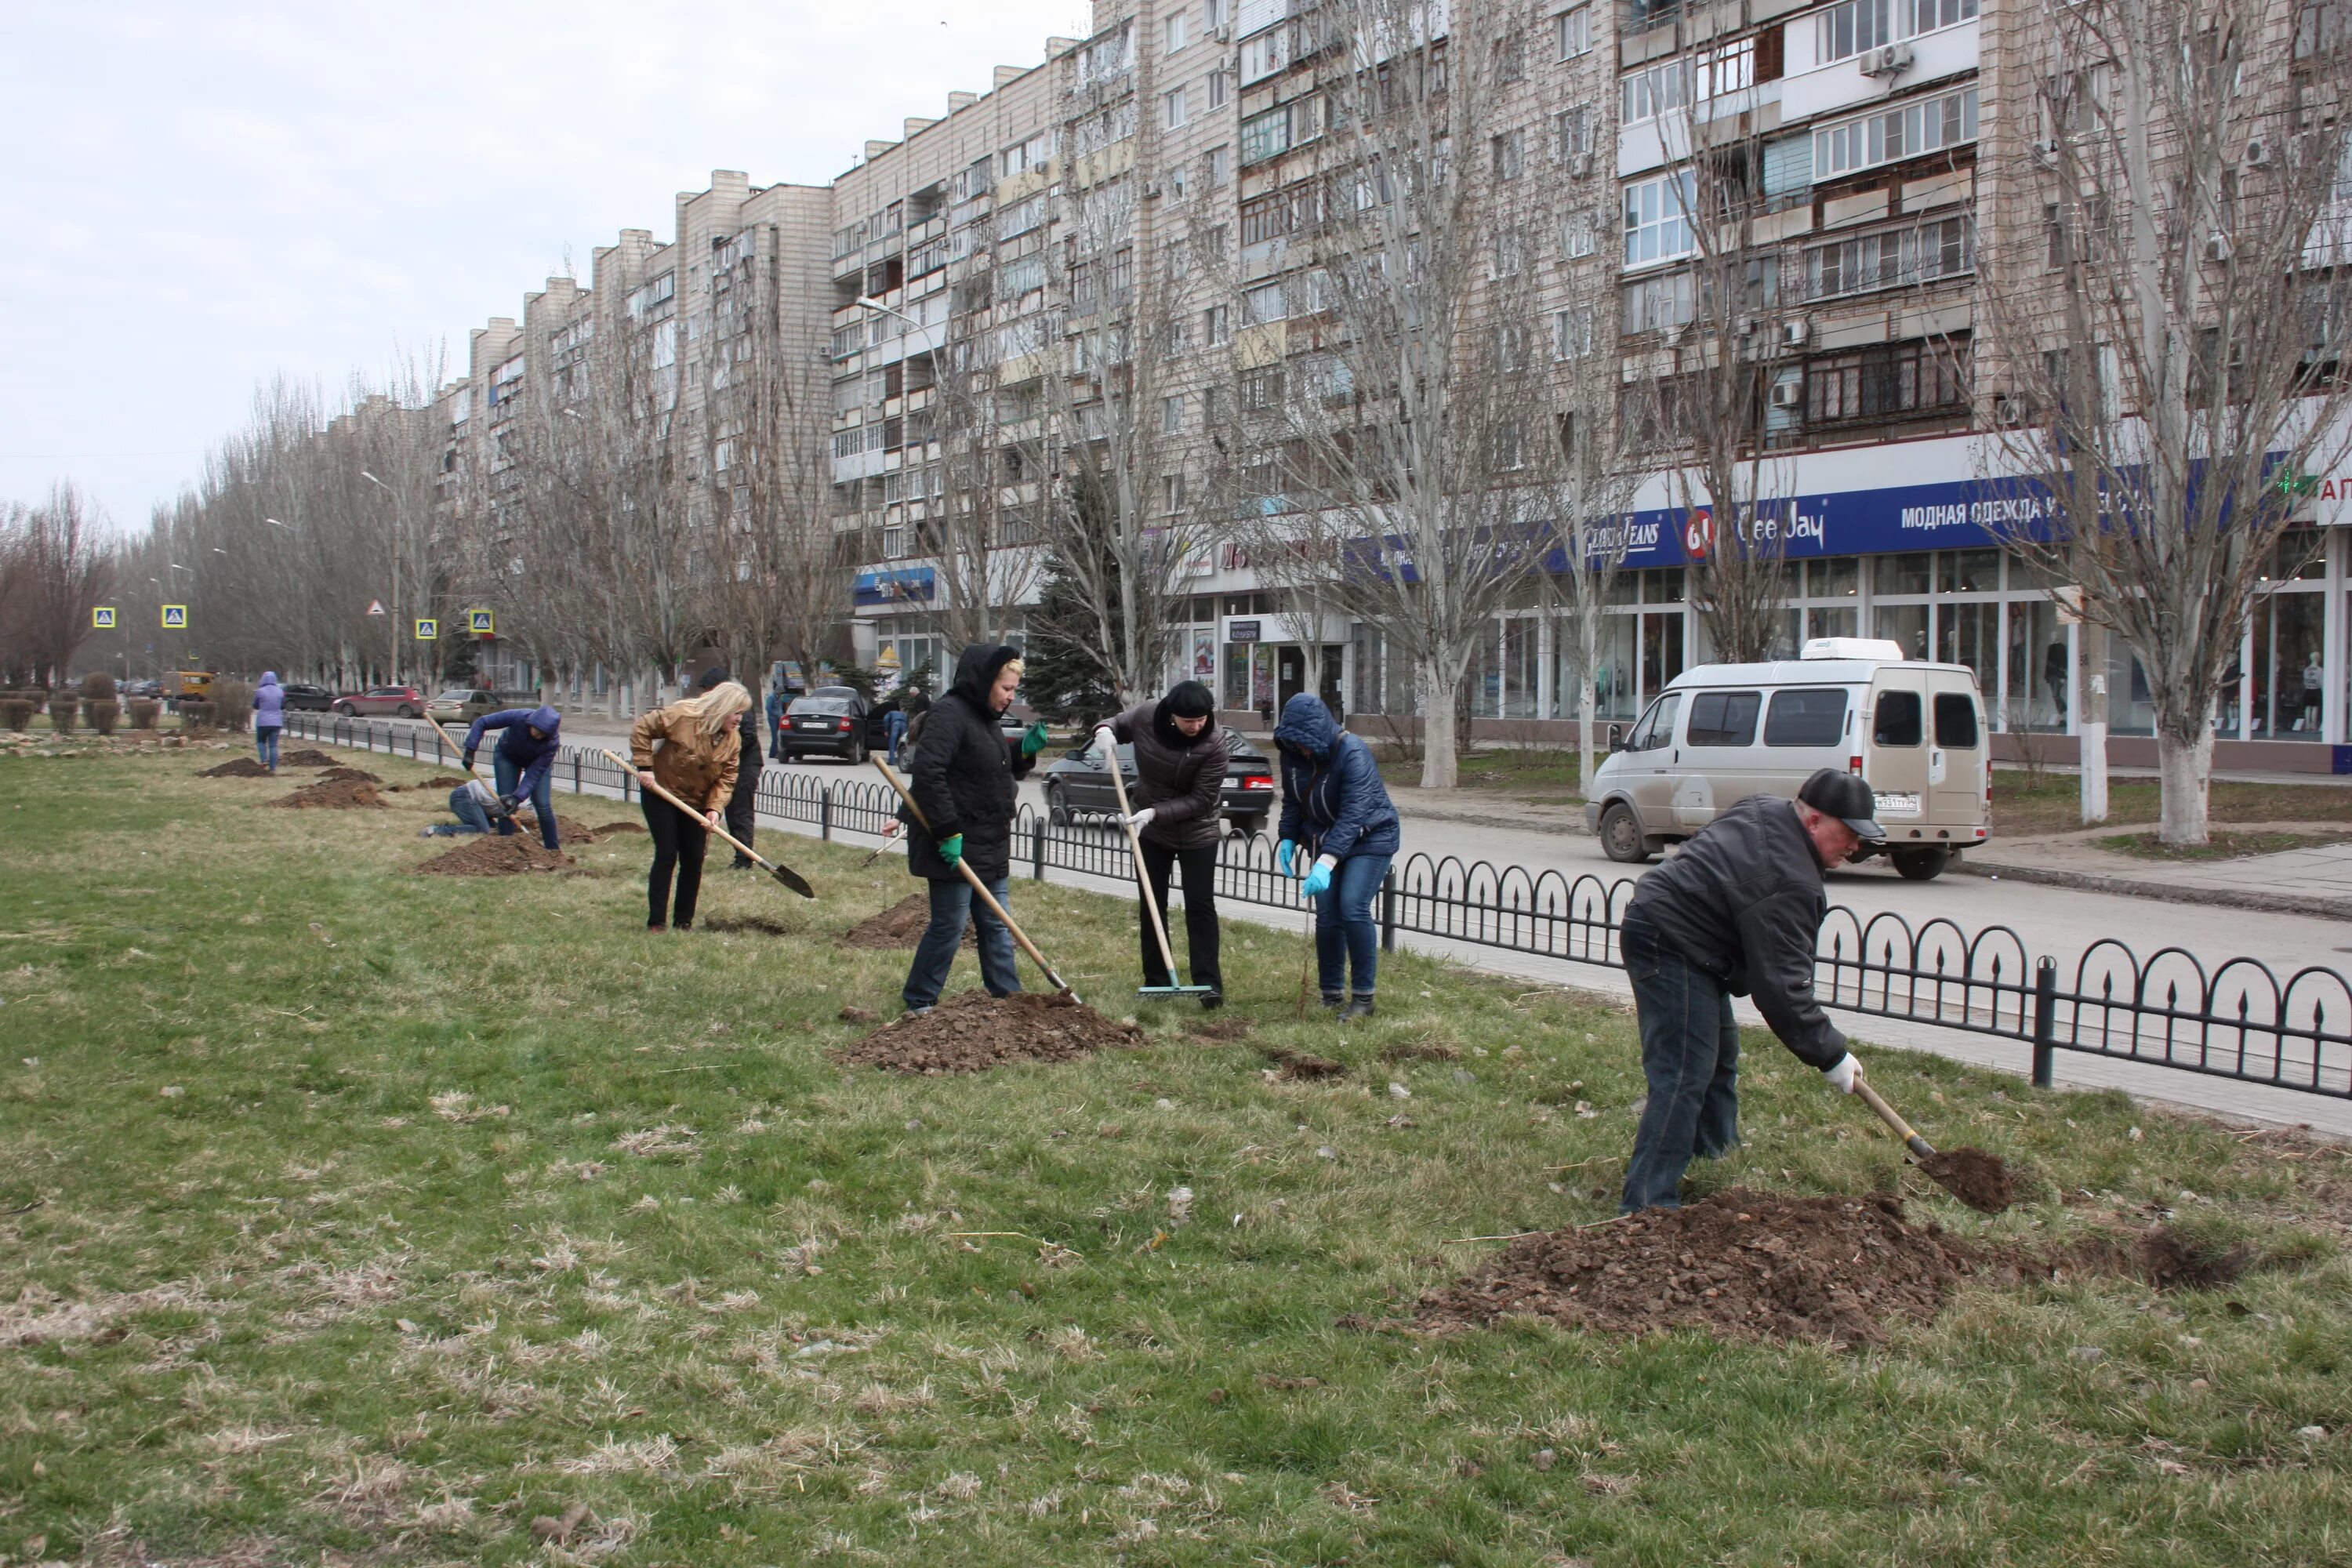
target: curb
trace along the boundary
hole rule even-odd
[[[1965,856],[1956,858],[1949,868],[1955,874],[2011,879],[2023,882],[2170,902],[2352,921],[2352,900],[2224,889],[2210,889],[2107,875],[1974,859]]]

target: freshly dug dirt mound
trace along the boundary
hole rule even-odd
[[[1027,992],[999,999],[975,989],[945,999],[929,1015],[901,1017],[833,1054],[844,1065],[872,1066],[908,1074],[938,1075],[982,1071],[1009,1063],[1076,1061],[1102,1049],[1141,1045],[1142,1031],[1058,996]]]
[[[1940,1151],[1917,1162],[1920,1169],[1960,1201],[1981,1213],[1995,1215],[2006,1212],[2014,1199],[2011,1172],[2000,1159],[1981,1150],[1965,1146]]]
[[[708,932],[754,934],[782,936],[795,934],[793,928],[770,917],[761,916],[723,916],[701,920],[698,928]]]
[[[341,765],[337,758],[316,748],[302,748],[282,753],[280,759],[280,767],[330,768]]]
[[[240,757],[200,773],[198,776],[205,778],[249,778],[272,776],[269,769],[250,757]]]
[[[560,838],[562,843],[594,844],[620,834],[646,832],[642,824],[625,822],[604,824],[585,824],[558,814],[556,821]]]
[[[1468,1279],[1422,1297],[1415,1322],[1436,1331],[1486,1325],[1508,1316],[1535,1315],[1574,1326],[1633,1335],[1662,1328],[1701,1328],[1726,1337],[1851,1343],[1877,1340],[1889,1318],[1932,1319],[1957,1281],[1978,1270],[1978,1257],[1945,1237],[1937,1226],[1912,1227],[1894,1198],[1801,1198],[1735,1187],[1675,1210],[1654,1210],[1588,1227],[1519,1238]]]
[[[574,864],[569,856],[546,850],[534,837],[471,836],[457,847],[416,867],[417,874],[473,877],[503,876],[566,870]]]
[[[338,765],[320,774],[320,783],[346,782],[376,784],[383,782],[379,776],[362,769]]]
[[[322,780],[268,804],[273,806],[294,808],[328,808],[331,809],[383,808],[387,805],[371,784],[361,780]]]
[[[462,786],[470,782],[467,777],[459,775],[443,775],[411,784],[388,786],[385,793],[444,791]]]
[[[1234,1042],[1246,1038],[1254,1030],[1254,1023],[1244,1018],[1228,1017],[1194,1024],[1189,1031],[1193,1037],[1217,1043]]]
[[[879,950],[913,948],[918,944],[929,921],[928,894],[913,893],[894,906],[854,926],[838,939],[838,945],[854,949]],[[963,940],[966,948],[977,949],[976,928],[968,922]]]
[[[1343,1063],[1313,1054],[1296,1051],[1283,1047],[1272,1047],[1265,1051],[1266,1058],[1275,1064],[1282,1078],[1293,1081],[1308,1081],[1325,1079],[1343,1075],[1347,1071]]]

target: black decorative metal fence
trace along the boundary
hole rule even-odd
[[[1828,1007],[2019,1041],[2031,1047],[2032,1081],[2048,1088],[2060,1050],[2352,1100],[2352,983],[2334,969],[2308,965],[2285,976],[2256,958],[2235,958],[2212,965],[2175,946],[2144,958],[2116,939],[2099,940],[2070,966],[2031,952],[2020,934],[2002,925],[1970,932],[1942,918],[1916,927],[1892,912],[1866,916],[1834,907],[1819,935],[1816,989]],[[1569,963],[1622,968],[1617,934],[1635,881],[1412,854],[1393,866],[1379,896],[1383,946],[1393,951],[1399,932]],[[898,798],[880,778],[766,769],[757,793],[761,814],[814,827],[819,837],[877,840],[896,828]],[[1127,885],[1132,875],[1123,838],[1103,822],[1052,820],[1022,807],[1015,846],[1035,879],[1053,870]],[[316,714],[288,715],[289,735],[445,763],[457,761],[430,727]],[[1262,835],[1226,840],[1220,865],[1218,898],[1304,913],[1298,881],[1277,871],[1272,843]],[[635,776],[593,747],[562,746],[554,777],[573,791],[635,798]]]

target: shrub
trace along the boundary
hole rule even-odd
[[[140,699],[130,701],[127,710],[130,726],[134,731],[153,731],[162,710],[162,702],[153,699]]]
[[[121,703],[111,696],[89,700],[87,703],[87,716],[91,726],[100,736],[111,736],[117,729],[121,714]]]
[[[60,735],[70,734],[75,731],[79,699],[78,693],[68,688],[50,692],[48,706],[53,730]]]
[[[206,729],[211,725],[215,706],[211,700],[182,700],[178,705],[178,713],[183,730],[192,731]]]
[[[0,699],[0,723],[12,732],[23,732],[28,730],[34,712],[34,704],[19,696],[13,693]]]
[[[86,674],[81,682],[81,695],[87,700],[109,700],[118,697],[114,677],[103,671],[92,671]]]
[[[250,727],[253,688],[243,680],[225,679],[215,681],[210,700],[215,723],[233,733],[246,733]]]

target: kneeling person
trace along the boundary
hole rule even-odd
[[[1621,1200],[1621,1212],[1678,1206],[1679,1180],[1693,1156],[1717,1157],[1737,1144],[1738,1033],[1730,997],[1748,994],[1777,1037],[1841,1092],[1852,1093],[1863,1074],[1842,1033],[1827,1020],[1813,992],[1816,943],[1827,906],[1822,873],[1846,860],[1863,840],[1881,840],[1872,790],[1859,777],[1824,768],[1807,779],[1794,801],[1761,795],[1742,800],[1684,844],[1675,856],[1642,879],[1623,920],[1620,944],[1634,993],[1648,1092]]]
[[[504,809],[496,829],[503,836],[517,831],[512,817],[519,803],[527,799],[532,806],[544,847],[551,851],[559,848],[559,833],[551,799],[551,767],[560,749],[561,715],[550,705],[532,709],[509,709],[484,715],[474,721],[464,742],[462,763],[471,772],[478,750],[488,731],[500,731],[493,754],[496,793]]]

